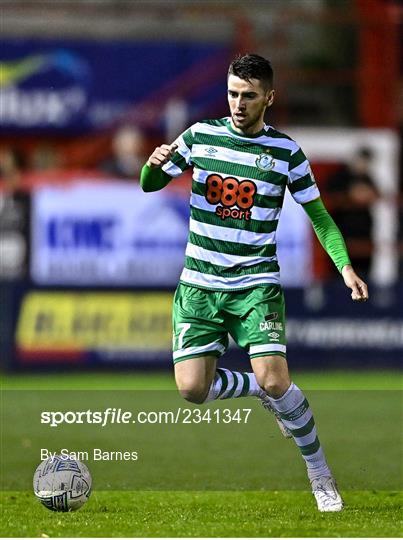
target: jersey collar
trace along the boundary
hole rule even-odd
[[[252,134],[244,134],[237,131],[233,129],[231,123],[231,118],[226,116],[225,120],[227,129],[233,134],[244,138],[257,138],[263,135],[267,135],[267,130],[269,126],[268,127],[265,123],[263,127],[259,132]]]

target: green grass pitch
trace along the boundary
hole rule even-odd
[[[334,514],[320,514],[305,482],[303,467],[291,442],[281,438],[273,421],[264,417],[264,411],[256,410],[256,421],[260,431],[261,445],[255,443],[251,425],[249,434],[255,457],[260,462],[267,457],[269,465],[271,452],[281,452],[290,469],[282,490],[266,489],[258,467],[256,479],[249,483],[249,472],[235,463],[237,489],[219,490],[200,490],[196,479],[195,489],[182,490],[179,485],[172,489],[115,489],[109,491],[95,488],[87,504],[77,512],[65,514],[51,512],[38,503],[30,489],[3,490],[1,494],[1,530],[4,537],[341,537],[401,537],[402,531],[401,461],[401,423],[390,427],[402,416],[401,409],[391,421],[390,415],[395,402],[388,397],[401,389],[401,375],[396,372],[339,372],[326,373],[296,373],[294,379],[304,390],[312,392],[320,437],[322,432],[327,452],[335,466],[346,506],[343,512]],[[46,390],[59,391],[84,390],[97,388],[101,391],[151,391],[152,400],[160,392],[174,390],[172,376],[164,374],[100,374],[87,373],[76,375],[45,375],[1,376],[1,390],[20,392],[22,408],[26,406],[24,400],[25,392]],[[233,441],[233,432],[219,426],[217,436],[224,431],[223,440],[234,456],[245,450],[240,441]],[[340,405],[340,421],[326,423],[326,417],[341,395],[353,400]],[[362,425],[356,426],[354,414],[347,414],[353,403],[356,408],[363,407]],[[346,461],[346,443],[353,440],[355,457],[352,464]],[[24,461],[17,452],[15,462],[32,482],[31,466],[24,470]],[[359,455],[370,469],[367,473],[360,465]],[[97,485],[97,468],[89,466]],[[18,426],[9,435],[18,441]],[[191,478],[196,469],[181,471]],[[141,486],[147,485],[138,468]],[[8,442],[2,437],[2,453]],[[251,400],[238,400],[244,407]],[[212,465],[223,466],[225,458]],[[205,472],[202,467],[198,471],[201,477]],[[364,487],[368,473],[368,490]],[[2,470],[3,476],[7,479],[7,471]],[[258,489],[250,489],[250,485],[257,485]],[[281,479],[272,478],[281,485]],[[168,467],[167,476],[173,473]],[[338,394],[347,390],[350,394]]]

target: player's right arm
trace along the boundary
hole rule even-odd
[[[192,166],[192,147],[194,140],[193,132],[191,127],[184,132],[170,145],[163,144],[155,149],[148,159],[141,172],[140,183],[143,190],[147,192],[160,190],[164,187],[174,178],[178,177],[187,169]]]
[[[151,168],[160,168],[171,159],[178,147],[178,143],[174,143],[170,145],[164,144],[156,148],[149,158],[146,164]]]
[[[148,192],[157,191],[165,187],[173,178],[162,170],[163,165],[169,162],[176,150],[178,145],[174,143],[170,145],[163,144],[155,149],[148,159],[146,164],[143,166],[140,177],[140,184],[144,192]]]

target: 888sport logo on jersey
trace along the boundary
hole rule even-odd
[[[251,209],[254,203],[254,198],[257,191],[256,185],[251,180],[238,180],[233,177],[228,177],[224,178],[217,174],[210,174],[206,181],[206,200],[213,205],[217,205],[215,212],[223,221],[229,217],[236,219],[242,219],[248,221],[251,219]]]

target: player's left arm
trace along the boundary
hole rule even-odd
[[[316,234],[320,242],[337,267],[343,278],[346,286],[352,290],[351,296],[354,301],[366,301],[368,298],[368,288],[366,284],[355,272],[352,266],[343,237],[339,229],[325,207],[321,198],[318,198],[302,205],[309,217],[312,223]]]

